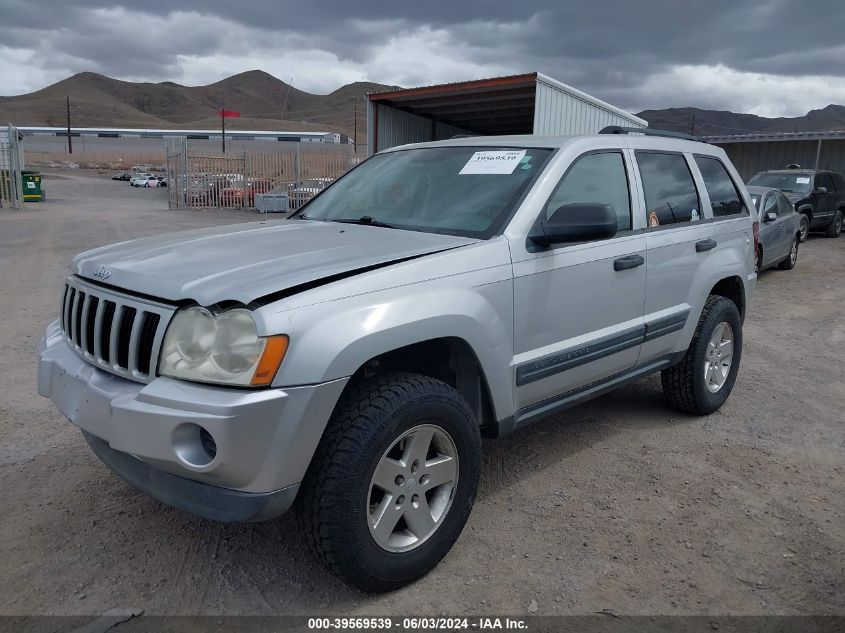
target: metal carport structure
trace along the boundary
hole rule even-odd
[[[823,131],[819,132],[793,132],[701,137],[703,141],[721,146],[726,152],[742,177],[747,180],[757,172],[772,169],[784,168],[789,164],[797,164],[804,168],[817,169],[826,169],[845,173],[845,131]]]
[[[609,125],[647,127],[646,121],[583,92],[540,73],[532,73],[368,94],[367,112],[368,124],[368,150],[370,154],[391,147],[408,143],[447,139],[457,135],[488,135],[521,134],[555,135],[595,133]]]

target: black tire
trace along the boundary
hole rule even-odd
[[[837,210],[833,222],[826,227],[825,232],[825,236],[833,238],[839,237],[842,227],[843,218],[843,214],[841,210]]]
[[[662,372],[661,376],[664,395],[671,406],[684,412],[696,415],[707,415],[719,409],[727,399],[730,394],[735,382],[740,363],[742,350],[742,326],[739,311],[733,302],[722,297],[710,295],[706,302],[688,350],[680,363]],[[705,381],[705,364],[708,344],[716,327],[723,322],[727,323],[733,331],[734,340],[733,359],[725,381],[721,388],[714,393],[708,390]]]
[[[809,233],[810,225],[810,220],[808,215],[804,213],[800,213],[799,230],[799,239],[802,243],[806,241],[808,237]]]
[[[786,258],[782,259],[778,267],[782,270],[792,270],[795,266],[797,262],[798,253],[800,240],[798,235],[794,236],[790,247],[790,251]]]
[[[758,274],[762,271],[763,267],[762,268],[763,256],[762,247],[758,247],[757,254],[755,261],[755,273]]]
[[[364,591],[379,592],[400,588],[423,576],[445,556],[459,536],[469,516],[476,495],[481,465],[481,439],[475,416],[458,392],[443,382],[423,375],[397,372],[384,374],[349,385],[337,405],[310,465],[297,500],[297,514],[301,529],[315,555],[333,572],[348,583]],[[392,552],[382,548],[370,533],[369,518],[370,483],[380,459],[404,432],[420,424],[422,420],[446,431],[453,440],[458,458],[458,476],[451,503],[439,526],[427,539],[409,551]]]

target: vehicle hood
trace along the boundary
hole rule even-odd
[[[301,220],[280,220],[200,229],[138,239],[95,249],[76,256],[71,264],[72,272],[93,281],[174,302],[190,300],[207,307],[225,300],[248,304],[258,299],[305,284],[306,288],[354,271],[359,271],[474,243],[477,239],[359,225]]]
[[[800,193],[788,192],[783,191],[784,196],[793,204],[802,200],[807,199],[808,195],[804,193]]]

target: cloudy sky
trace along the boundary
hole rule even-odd
[[[0,0],[0,95],[28,93],[77,72],[91,71],[130,81],[173,81],[188,85],[203,85],[244,70],[261,69],[310,92],[327,93],[346,83],[361,80],[412,86],[538,70],[628,110],[682,106],[732,110],[768,116],[795,116],[831,103],[845,104],[845,7],[840,0],[650,0],[517,2],[513,0],[392,1],[338,0],[293,3],[270,0],[151,0],[124,2],[97,0]]]

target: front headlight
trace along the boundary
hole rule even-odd
[[[167,329],[162,346],[159,374],[194,381],[246,386],[265,386],[271,383],[287,350],[288,336],[258,337],[256,323],[247,309],[234,309],[215,315],[203,307],[192,307],[177,311]]]

